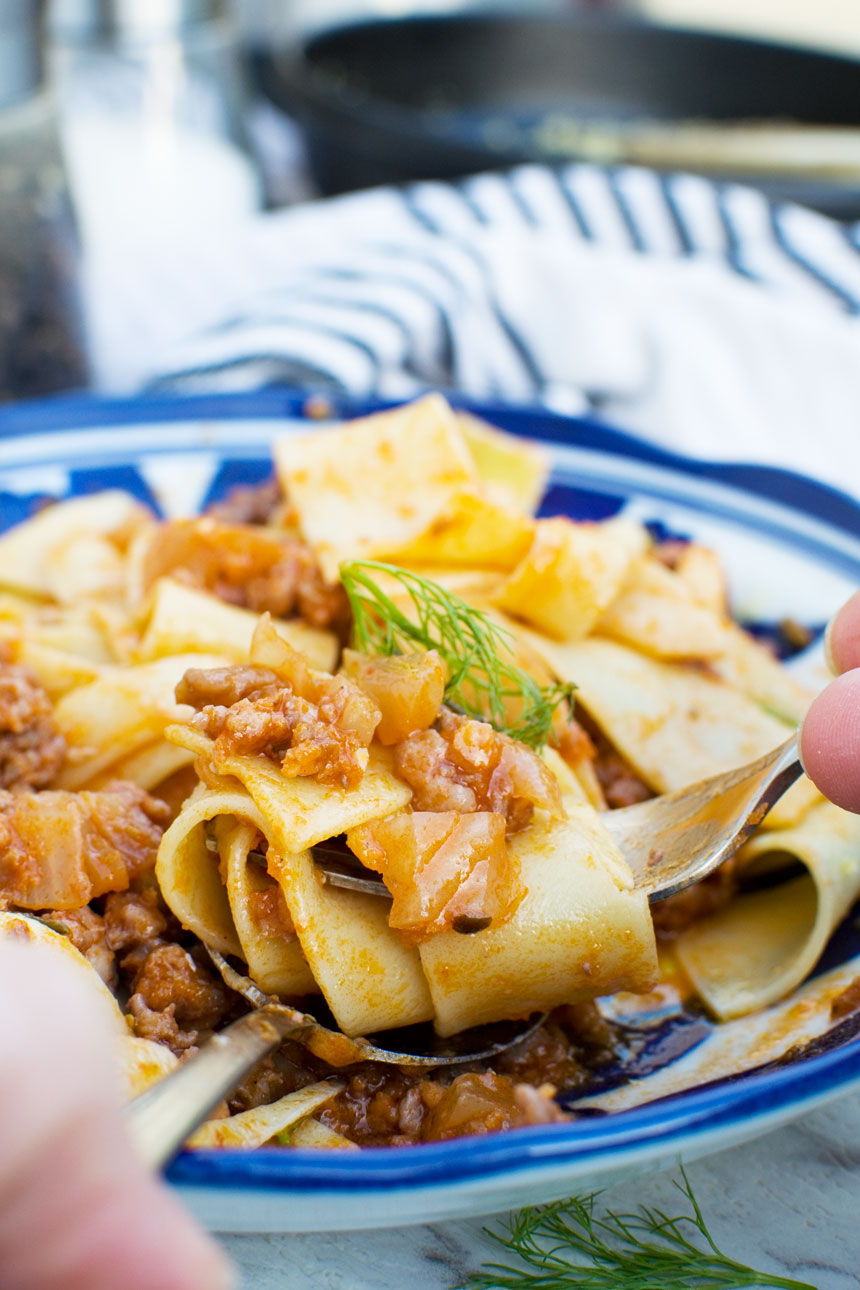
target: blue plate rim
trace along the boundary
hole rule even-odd
[[[836,1050],[817,1054],[782,1068],[748,1072],[736,1078],[688,1090],[604,1117],[400,1149],[370,1148],[357,1154],[263,1149],[250,1153],[225,1150],[185,1152],[167,1172],[171,1182],[187,1186],[225,1189],[307,1190],[350,1194],[366,1190],[424,1189],[507,1176],[577,1161],[596,1168],[615,1160],[619,1152],[638,1153],[694,1144],[710,1132],[738,1130],[773,1118],[775,1113],[832,1096],[860,1081],[860,1034]],[[539,407],[473,401],[445,392],[451,403],[517,434],[665,467],[675,473],[710,480],[755,497],[777,502],[856,537],[860,529],[860,505],[847,493],[793,471],[769,465],[702,460],[671,451],[594,419],[571,417]],[[308,419],[309,391],[269,387],[261,391],[197,395],[150,395],[116,398],[81,393],[0,408],[0,459],[4,440],[112,426],[213,420]],[[352,417],[399,405],[403,400],[363,399],[322,395],[333,416]]]
[[[570,416],[535,405],[474,401],[449,391],[442,391],[454,407],[480,414],[513,433],[630,458],[729,486],[740,491],[779,502],[856,536],[860,507],[851,495],[831,485],[782,467],[752,462],[731,462],[693,457],[655,445],[644,438],[591,417]],[[175,421],[299,418],[306,419],[309,399],[322,399],[334,416],[353,417],[397,406],[405,399],[362,398],[314,393],[291,387],[269,387],[258,391],[184,395],[145,394],[132,397],[106,397],[87,394],[65,395],[0,407],[0,451],[4,439],[19,438],[32,434],[66,433],[70,430]],[[531,430],[527,433],[522,421],[528,421]]]

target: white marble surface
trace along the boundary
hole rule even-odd
[[[717,1243],[734,1258],[762,1269],[808,1282],[821,1290],[847,1290],[860,1284],[860,1093],[834,1102],[769,1135],[690,1165],[687,1172]],[[241,1290],[438,1290],[447,1290],[499,1252],[482,1231],[486,1219],[351,1233],[229,1237],[224,1240],[241,1272]],[[641,1203],[683,1207],[684,1199],[673,1195],[671,1174],[649,1174],[610,1191],[612,1208],[631,1209]]]

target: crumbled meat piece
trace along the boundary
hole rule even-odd
[[[424,1077],[421,1073],[407,1068],[388,1067],[377,1064],[365,1063],[356,1067],[349,1076],[347,1087],[323,1108],[318,1117],[322,1122],[346,1138],[363,1146],[401,1145],[422,1140],[422,1127],[428,1111],[444,1096],[443,1081]]]
[[[255,924],[264,936],[277,939],[284,943],[296,939],[295,927],[281,887],[274,883],[265,889],[249,892],[246,899],[249,912]]]
[[[140,892],[132,891],[108,894],[105,902],[104,919],[106,943],[112,951],[117,952],[144,946],[151,948],[159,939],[167,926],[167,921],[159,907],[158,892],[151,888]]]
[[[595,760],[596,774],[608,806],[614,810],[648,800],[654,796],[653,792],[635,772],[620,754],[602,749]]]
[[[348,1072],[348,1086],[321,1111],[319,1119],[337,1132],[362,1146],[398,1145],[492,1132],[529,1124],[553,1122],[567,1118],[552,1098],[556,1091],[579,1091],[588,1086],[592,1071],[611,1059],[618,1040],[617,1032],[592,1003],[555,1010],[543,1025],[519,1046],[493,1059],[493,1071],[487,1070],[485,1063],[476,1063],[455,1076],[453,1069],[428,1075],[414,1070],[365,1063]]]
[[[268,1103],[330,1075],[330,1068],[310,1054],[306,1048],[296,1042],[288,1040],[255,1067],[229,1097],[229,1111],[234,1114]]]
[[[618,1041],[610,1023],[603,1018],[595,1004],[587,1003],[580,1005],[570,1005],[556,1009],[533,1034],[522,1043],[499,1055],[493,1062],[494,1069],[508,1076],[516,1083],[523,1083],[536,1087],[547,1083],[567,1091],[579,1089],[588,1083],[592,1069],[608,1062]]]
[[[130,781],[115,781],[98,791],[71,792],[46,790],[35,794],[0,792],[0,895],[9,903],[27,909],[76,909],[108,891],[122,891],[154,864],[167,815],[166,807]]]
[[[218,522],[230,525],[263,525],[269,522],[277,509],[283,503],[283,497],[278,480],[273,477],[259,484],[238,486],[232,489],[223,500],[209,505],[205,513]]]
[[[543,761],[528,747],[497,731],[488,723],[461,716],[443,708],[435,729],[416,732],[394,748],[395,771],[413,790],[412,806],[417,811],[494,812],[504,816],[508,835],[528,826],[536,806],[546,810],[556,819],[564,815],[557,781]]]
[[[141,1038],[152,1040],[168,1047],[177,1055],[196,1047],[197,1035],[194,1031],[186,1032],[176,1022],[174,1005],[170,1005],[165,1009],[160,1011],[149,1008],[140,994],[133,994],[129,1000],[129,1012],[134,1021],[135,1033]]]
[[[360,780],[368,763],[368,747],[380,715],[374,703],[346,678],[313,673],[299,662],[295,686],[267,668],[251,666],[188,671],[176,690],[177,699],[198,709],[191,725],[215,741],[215,760],[236,754],[261,754],[278,763],[286,776],[313,776],[323,783],[354,787]]]
[[[161,526],[147,551],[143,574],[147,587],[159,577],[167,575],[207,590],[228,603],[280,618],[299,616],[316,627],[332,629],[344,638],[351,620],[347,596],[340,585],[325,582],[312,549],[297,536],[247,524],[222,523],[208,516],[199,519],[174,521]]]
[[[75,947],[90,963],[105,983],[111,988],[115,987],[117,978],[113,947],[108,942],[104,918],[87,905],[78,909],[52,911],[42,916],[44,921],[64,933]]]
[[[138,1033],[168,1043],[176,1052],[192,1046],[215,1027],[229,1007],[229,997],[225,988],[208,972],[197,963],[190,953],[177,944],[166,943],[156,945],[146,956],[134,979],[129,1005]],[[161,1014],[167,1039],[153,1033],[161,1023],[152,1017],[152,1013]]]
[[[55,725],[51,701],[34,673],[27,668],[3,660],[0,664],[0,789],[44,788],[51,782],[63,764],[66,753],[65,739]]]
[[[179,703],[188,704],[199,710],[209,707],[230,708],[242,700],[275,693],[282,687],[277,675],[270,669],[247,664],[208,669],[189,669],[176,687],[176,698]]]

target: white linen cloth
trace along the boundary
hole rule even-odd
[[[589,413],[660,444],[706,458],[767,461],[791,467],[860,495],[860,224],[849,228],[794,205],[772,206],[755,190],[684,175],[660,176],[645,170],[574,165],[557,170],[532,165],[449,184],[428,182],[310,202],[226,228],[198,229],[193,238],[149,256],[132,254],[119,238],[91,261],[91,296],[99,381],[104,389],[236,390],[277,382],[362,396],[409,397],[430,386],[475,397]]]

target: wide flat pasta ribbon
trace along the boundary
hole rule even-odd
[[[230,661],[218,655],[182,654],[132,666],[108,668],[98,679],[67,693],[55,707],[55,720],[68,745],[67,763],[56,780],[57,787],[77,789],[87,786],[117,763],[162,739],[166,723],[179,717],[183,711],[175,701],[175,687],[189,668],[216,668]]]
[[[522,558],[531,541],[533,525],[525,511],[533,504],[545,470],[533,447],[518,444],[514,437],[459,419],[442,396],[433,393],[406,406],[349,422],[279,439],[273,448],[277,472],[305,539],[312,547],[327,579],[336,580],[340,561],[368,558],[391,558],[400,562],[509,570]]]
[[[294,932],[277,918],[280,888],[264,869],[248,858],[261,832],[265,837],[268,823],[253,800],[239,785],[225,789],[197,789],[163,837],[155,871],[165,900],[180,922],[214,950],[244,959],[253,982],[267,992],[289,997],[319,992]],[[207,824],[213,822],[219,855],[207,847]]]
[[[501,926],[467,937],[448,930],[425,941],[419,950],[436,1012],[436,1028],[443,1037],[475,1025],[549,1009],[563,1003],[589,999],[621,989],[646,992],[658,977],[654,933],[646,895],[633,889],[633,876],[593,808],[566,798],[567,819],[560,821],[537,820],[507,841],[519,862],[527,894],[510,920]]]
[[[188,803],[161,843],[157,873],[166,900],[181,921],[215,949],[245,958],[255,982],[280,994],[298,995],[321,990],[343,1033],[355,1035],[432,1019],[433,1010],[416,951],[404,945],[388,924],[389,904],[376,898],[322,884],[308,848],[353,826],[400,810],[409,802],[411,791],[390,773],[387,754],[375,751],[369,768],[358,787],[349,791],[305,778],[287,778],[264,757],[227,757],[214,766],[218,773],[242,782],[234,791],[217,789],[201,793]],[[240,884],[238,876],[240,859],[230,856],[230,847],[247,847],[248,838],[227,841],[226,886],[199,825],[221,815],[247,821],[268,840],[269,872],[281,887],[297,939],[267,947],[276,962],[270,963],[261,937],[241,938],[242,925],[253,916],[247,895],[255,880],[246,869]],[[198,754],[209,755],[215,745],[197,732],[181,727],[171,733],[194,746]],[[287,978],[287,958],[295,962],[295,977]]]
[[[158,579],[149,595],[141,621],[142,635],[136,657],[141,661],[194,652],[212,652],[236,662],[246,662],[260,615],[250,610],[226,603],[208,592],[193,588],[167,577]],[[336,664],[339,649],[337,639],[333,633],[312,627],[301,621],[274,619],[273,628],[294,648],[303,654],[309,666],[326,671],[332,670]]]
[[[718,679],[686,666],[657,661],[619,643],[594,637],[573,643],[558,643],[528,631],[526,639],[540,653],[559,678],[577,683],[576,699],[651,789],[659,793],[672,791],[752,761],[784,742],[792,729],[746,696]],[[804,776],[778,802],[763,822],[764,829],[786,827],[798,822],[822,796]]]
[[[814,807],[797,827],[758,835],[742,850],[738,861],[745,869],[770,857],[795,858],[805,866],[806,873],[764,890],[737,895],[723,910],[688,927],[679,937],[676,948],[678,958],[700,997],[721,1021],[756,1012],[789,994],[813,970],[831,935],[860,894],[860,818],[826,802]]]
[[[185,726],[172,725],[165,730],[166,737],[203,759],[216,774],[235,777],[244,786],[267,821],[267,837],[281,856],[303,851],[319,842],[337,836],[353,826],[402,809],[411,799],[411,789],[392,774],[390,753],[374,745],[365,773],[356,787],[349,789],[324,784],[310,777],[285,777],[277,766],[264,756],[242,755],[216,756],[214,742],[200,732]]]

